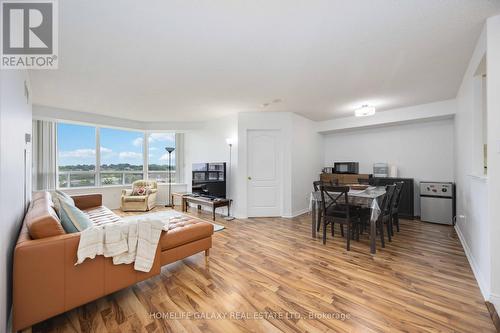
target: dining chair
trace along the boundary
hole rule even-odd
[[[381,237],[382,247],[385,247],[384,232],[384,225],[387,229],[388,239],[391,243],[392,240],[391,235],[391,225],[392,221],[391,216],[391,208],[392,200],[396,186],[397,185],[386,185],[386,192],[382,201],[382,204],[380,208],[380,214],[378,218],[377,223],[379,231]]]
[[[391,212],[392,228],[395,223],[397,232],[401,231],[400,230],[399,217],[399,207],[401,200],[402,191],[404,186],[404,182],[402,180],[401,182],[397,182],[395,183],[396,187],[393,197],[392,203],[391,206]],[[392,229],[391,230],[392,235],[394,235],[394,233]]]
[[[323,220],[323,244],[326,244],[327,225],[330,224],[332,229],[332,236],[334,236],[334,224],[338,222],[342,229],[344,224],[347,226],[346,237],[346,249],[350,251],[350,241],[352,237],[359,241],[359,218],[358,207],[349,205],[349,187],[343,186],[332,186],[324,185],[320,187],[321,189],[321,205]]]
[[[316,192],[320,191],[320,187],[323,185],[328,185],[332,186],[335,184],[331,181],[329,182],[320,180],[318,181],[313,181],[313,188],[315,192]],[[317,232],[319,232],[321,223],[322,212],[321,208],[318,213],[317,220]],[[343,235],[343,230],[342,233]]]

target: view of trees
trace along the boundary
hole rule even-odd
[[[144,166],[140,165],[133,165],[126,163],[120,164],[107,164],[101,165],[101,171],[142,171]],[[72,171],[95,171],[95,165],[78,164],[76,165],[71,165],[59,166],[59,171],[63,172]],[[168,171],[168,165],[149,164],[149,171]],[[175,170],[175,166],[173,165],[171,170]]]

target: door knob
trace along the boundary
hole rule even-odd
[[[249,176],[247,177],[249,181],[250,180],[253,179]]]

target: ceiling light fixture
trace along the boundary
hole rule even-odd
[[[282,101],[284,100],[277,98],[279,99],[275,99],[269,102],[268,102],[261,104],[261,107],[265,108],[273,104],[276,104],[284,102]]]
[[[362,107],[355,110],[355,116],[358,117],[363,117],[375,115],[376,111],[375,107],[366,105],[363,105]]]

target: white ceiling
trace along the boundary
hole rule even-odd
[[[315,120],[321,120],[352,115],[353,109],[367,103],[383,110],[447,99],[455,97],[467,64],[486,18],[500,13],[500,1],[474,0],[306,0],[299,1],[255,0],[169,0],[141,1],[133,0],[93,1],[59,0],[60,22],[60,43],[59,70],[31,71],[33,102],[37,104],[143,121],[189,121],[204,120],[244,111],[293,111]],[[264,108],[261,104],[281,100]]]

